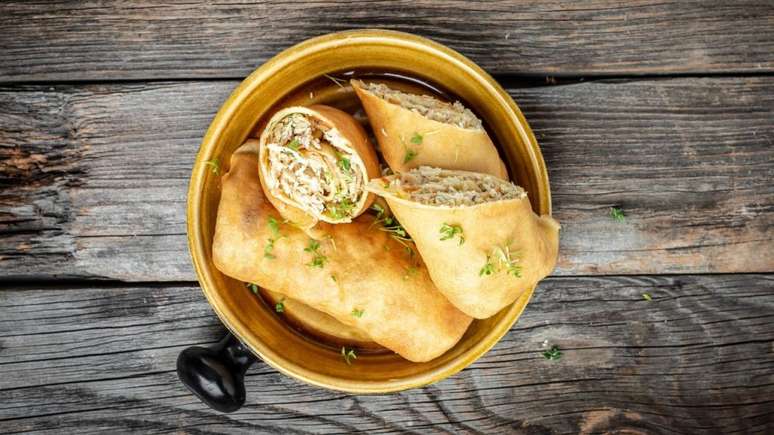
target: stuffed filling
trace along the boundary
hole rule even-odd
[[[431,96],[407,93],[391,88],[384,84],[372,82],[358,82],[362,88],[387,102],[395,104],[412,111],[432,120],[466,129],[482,129],[482,123],[473,112],[457,101],[451,103],[445,102]]]
[[[267,183],[270,189],[277,189],[289,199],[318,217],[324,216],[333,221],[349,221],[356,211],[356,207],[367,193],[364,189],[364,167],[358,156],[354,154],[348,142],[336,129],[329,126],[320,120],[301,113],[292,113],[272,125],[266,148],[268,159],[268,176]]]
[[[421,166],[400,174],[386,178],[388,184],[383,187],[387,190],[396,192],[402,198],[428,205],[439,206],[470,206],[495,201],[513,199],[520,199],[526,196],[524,189],[509,182],[490,175],[478,173],[443,169],[426,166]]]

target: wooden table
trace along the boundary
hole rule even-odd
[[[463,1],[297,2],[162,2],[144,1],[2,2],[0,10],[0,432],[107,433],[399,432],[432,433],[774,433],[774,3],[769,1]],[[174,361],[183,347],[216,342],[225,332],[198,288],[186,245],[184,212],[188,179],[197,147],[216,110],[243,77],[279,50],[314,35],[357,27],[379,27],[418,33],[455,48],[495,75],[520,106],[540,142],[550,175],[556,217],[563,225],[559,266],[541,285],[519,322],[491,352],[460,374],[427,388],[380,396],[353,396],[306,386],[261,364],[247,373],[247,405],[236,414],[222,415],[205,407],[178,382]],[[544,340],[561,346],[562,358],[553,362],[542,357]],[[610,218],[610,206],[620,207],[626,216],[622,223]]]

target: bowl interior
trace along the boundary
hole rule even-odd
[[[338,76],[343,71],[388,71],[436,85],[460,98],[484,120],[505,161],[512,179],[528,190],[534,211],[550,215],[550,196],[546,171],[534,137],[519,110],[510,98],[484,71],[454,51],[420,37],[394,32],[373,30],[345,32],[315,38],[284,51],[251,74],[232,94],[221,108],[206,135],[199,151],[189,188],[188,233],[191,252],[203,291],[216,312],[227,327],[265,361],[282,372],[315,385],[357,393],[390,392],[423,385],[443,379],[470,364],[495,344],[516,320],[532,294],[532,288],[512,305],[489,319],[475,321],[457,345],[440,357],[425,363],[412,363],[392,353],[363,351],[352,365],[347,365],[341,356],[340,347],[322,341],[291,327],[269,306],[238,282],[220,273],[211,261],[211,245],[220,193],[220,180],[202,163],[218,157],[225,173],[232,152],[242,144],[246,138],[259,132],[261,125],[279,107],[292,104],[326,103],[345,108],[353,103],[351,92],[346,87],[318,85],[327,75]]]

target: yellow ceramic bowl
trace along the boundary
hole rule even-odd
[[[205,294],[216,313],[231,332],[267,363],[283,373],[317,386],[355,393],[385,393],[423,386],[443,379],[465,368],[494,346],[516,321],[532,294],[531,290],[512,305],[491,318],[474,322],[458,344],[439,358],[425,363],[411,363],[391,353],[361,354],[352,366],[344,364],[338,349],[310,339],[289,326],[268,306],[244,288],[243,284],[221,274],[214,266],[210,253],[220,189],[219,178],[203,163],[217,157],[226,166],[232,152],[255,130],[258,122],[289,93],[321,76],[347,70],[384,70],[393,71],[441,85],[461,98],[484,119],[499,146],[512,178],[528,191],[535,210],[543,215],[551,212],[550,192],[546,169],[536,140],[522,114],[510,96],[482,69],[460,54],[433,41],[409,34],[380,30],[357,30],[326,35],[309,40],[287,49],[260,67],[240,84],[220,109],[205,135],[194,166],[189,188],[187,219],[189,244],[198,278]]]

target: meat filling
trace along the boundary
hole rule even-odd
[[[420,95],[408,93],[393,89],[383,84],[371,82],[367,83],[363,82],[361,84],[363,88],[380,98],[414,112],[419,114],[429,119],[443,123],[454,125],[466,129],[482,129],[482,121],[476,117],[474,113],[467,108],[458,101],[452,103],[448,103],[427,95]]]
[[[408,199],[424,204],[438,206],[468,206],[501,200],[522,198],[526,196],[526,192],[520,187],[509,182],[490,175],[477,173],[447,170],[426,166],[422,166],[390,178],[388,189],[399,192]]]
[[[345,220],[351,217],[355,207],[365,193],[362,172],[354,167],[361,164],[358,159],[353,157],[347,142],[336,129],[330,128],[318,120],[303,114],[295,113],[287,116],[276,123],[272,128],[266,148],[268,152],[269,174],[269,188],[279,188],[284,195],[319,216],[325,216],[333,220]]]

